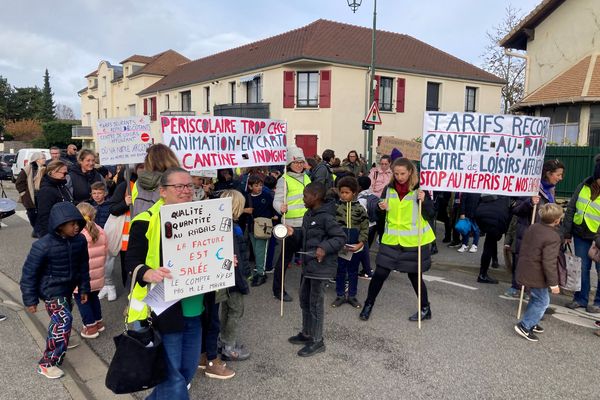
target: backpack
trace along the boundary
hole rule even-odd
[[[366,199],[366,208],[369,222],[373,223],[378,221],[379,215],[379,203],[380,199],[374,194],[371,193],[365,196],[361,196],[362,199]]]

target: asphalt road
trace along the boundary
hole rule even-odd
[[[326,298],[325,337],[327,351],[307,359],[296,356],[299,347],[288,343],[287,338],[299,331],[301,323],[298,295],[300,268],[294,267],[289,271],[287,283],[294,302],[285,304],[284,317],[279,317],[279,303],[271,295],[270,281],[245,297],[246,308],[239,339],[253,353],[248,361],[228,363],[237,373],[233,379],[225,381],[209,379],[199,372],[193,382],[190,393],[192,399],[303,399],[312,398],[335,399],[485,399],[598,398],[597,385],[598,358],[595,352],[600,339],[592,333],[593,315],[569,311],[559,306],[569,299],[564,296],[553,296],[552,300],[557,312],[542,322],[546,330],[538,343],[527,342],[513,332],[517,302],[501,297],[508,284],[482,285],[475,282],[479,254],[458,255],[453,251],[440,246],[442,253],[437,256],[427,284],[434,319],[423,322],[421,331],[407,317],[416,310],[416,298],[408,280],[403,274],[393,273],[385,284],[368,323],[358,320],[359,311],[346,305],[336,310],[328,306],[335,296],[334,287],[328,288]],[[40,378],[33,369],[40,353],[9,309],[9,320],[0,323],[2,362],[0,369],[0,399],[28,398],[45,399],[70,398],[66,393],[56,394],[57,384]],[[19,281],[22,264],[32,242],[29,225],[18,215],[4,220],[5,226],[0,231],[0,271],[13,281]],[[107,363],[115,350],[111,338],[122,330],[122,313],[126,298],[121,287],[118,302],[102,302],[107,329],[98,339],[86,341],[98,358]],[[361,280],[359,284],[359,300],[364,301],[369,282]],[[501,269],[491,274],[505,280],[509,279],[506,272]],[[75,325],[78,329],[82,323],[77,315]],[[0,303],[0,313],[7,309]],[[15,196],[14,190],[9,190],[9,196]],[[19,374],[7,373],[18,369]]]

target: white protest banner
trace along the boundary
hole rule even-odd
[[[208,178],[217,178],[217,170],[196,170],[194,171],[190,171],[190,175],[193,176]]]
[[[184,298],[235,285],[234,264],[232,206],[231,198],[224,198],[161,206],[160,211],[163,265],[171,269],[173,280],[165,280],[164,292],[166,301]]]
[[[105,119],[97,120],[97,149],[100,156],[100,163],[104,165],[131,164],[143,162],[146,154],[146,149],[152,145],[150,121],[148,116]]]
[[[513,115],[497,115],[473,113],[458,113],[426,112],[424,119],[424,126],[422,143],[420,189],[459,192],[484,193],[514,196],[524,196],[537,195],[539,188],[545,151],[549,133],[549,118]]]
[[[180,117],[162,116],[160,121],[164,144],[171,148],[182,162],[182,167],[190,171],[208,169],[214,169],[274,165],[281,165],[286,163],[286,144],[287,122],[279,120],[239,118],[235,117],[198,117],[194,116]]]

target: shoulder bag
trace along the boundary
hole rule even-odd
[[[261,217],[253,217],[253,229],[252,231],[256,239],[268,239],[271,237],[273,229],[273,222],[271,218]],[[253,207],[253,203],[252,194],[249,194],[249,204],[252,209]]]

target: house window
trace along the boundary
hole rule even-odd
[[[547,107],[541,110],[541,117],[550,117],[550,132],[549,143],[557,145],[576,145],[577,143],[579,131],[580,105],[571,105],[569,106],[565,106]]]
[[[600,146],[600,105],[592,105],[590,108],[590,115],[588,135],[588,146]]]
[[[153,97],[149,99],[149,110],[150,120],[152,121],[156,121],[157,117],[157,98],[155,97]]]
[[[136,116],[136,105],[134,104],[130,104],[129,106],[128,104],[129,116]]]
[[[204,94],[205,108],[205,112],[210,112],[210,87],[204,87]]]
[[[254,79],[246,83],[247,89],[247,103],[260,103],[262,100],[262,86],[261,77],[255,77]]]
[[[181,92],[181,110],[184,111],[191,111],[191,91],[183,91],[185,92]]]
[[[392,111],[392,92],[393,78],[385,77],[381,77],[380,80],[379,96],[378,101],[380,111]]]
[[[107,82],[106,77],[103,77],[102,80],[102,96],[106,96],[107,92]]]
[[[105,107],[103,110],[103,117],[104,119],[108,118],[107,110]]]
[[[87,113],[86,114],[86,126],[91,126],[91,113],[89,112]]]
[[[236,83],[235,81],[229,83],[230,93],[230,103],[233,104],[236,102]]]
[[[318,90],[319,72],[297,72],[298,83],[297,94],[297,99],[296,103],[297,107],[318,107]]]
[[[170,108],[170,98],[169,94],[166,94],[165,97],[165,103],[164,101],[165,110],[169,110]]]
[[[427,83],[426,109],[426,111],[439,111],[439,99],[440,83],[428,82]]]
[[[466,87],[465,92],[465,112],[476,112],[476,98],[477,88],[473,87]]]

